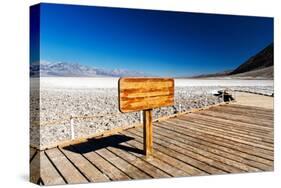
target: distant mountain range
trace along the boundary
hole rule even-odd
[[[39,65],[39,63],[32,63],[30,66],[30,75],[33,77],[38,77],[40,73],[41,78],[42,77],[49,77],[53,76],[64,77],[112,77],[133,76],[145,76],[145,73],[141,72],[128,70],[120,69],[106,70],[108,69],[95,68],[88,66],[83,65],[76,63],[63,62],[59,62],[53,63],[45,61],[41,61]]]
[[[262,50],[255,55],[251,57],[245,62],[243,63],[235,69],[233,70],[227,71],[211,74],[207,74],[195,76],[192,77],[195,78],[217,78],[224,77],[243,78],[247,78],[252,79],[250,78],[257,79],[273,79],[274,74],[273,67],[274,63],[273,62],[274,48],[273,43],[272,43]]]
[[[30,66],[30,75],[33,77],[39,77],[37,76],[46,77],[56,76],[63,77],[118,77],[131,76],[135,77],[150,76],[142,72],[120,69],[115,69],[111,70],[98,68],[94,68],[89,66],[82,65],[77,63],[61,62],[52,63],[45,61],[41,61],[39,66],[39,63],[32,63]],[[245,62],[233,70],[229,70],[212,74],[208,74],[198,75],[190,78],[224,78],[228,77],[231,78],[254,79],[273,79],[274,72],[273,69],[273,54],[274,48],[273,43],[268,46],[255,55],[251,57]]]

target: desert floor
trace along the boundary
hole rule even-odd
[[[274,107],[274,97],[265,96],[261,95],[254,94],[242,92],[236,92],[236,96],[237,104],[250,106],[261,107],[269,109],[273,109]]]

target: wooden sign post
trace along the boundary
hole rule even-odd
[[[153,150],[152,121],[152,109],[161,107],[174,105],[174,80],[171,78],[120,78],[118,83],[119,105],[119,110],[124,113],[129,112],[134,112],[138,111],[143,110],[143,135],[144,151],[145,155],[152,154]]]

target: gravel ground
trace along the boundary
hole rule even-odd
[[[71,117],[73,118],[74,132],[75,139],[119,127],[124,127],[141,122],[141,112],[120,114],[118,107],[118,97],[117,88],[84,88],[86,89],[76,88],[73,89],[69,88],[54,88],[50,89],[41,87],[40,96],[38,94],[38,90],[35,88],[31,89],[31,97],[30,101],[31,107],[30,116],[32,122],[30,128],[30,144],[37,147],[42,147],[62,141],[71,140],[71,131],[70,127]],[[263,93],[273,93],[273,86],[240,86],[227,87],[209,86],[189,86],[185,87],[175,87],[175,105],[170,107],[164,107],[153,110],[153,119],[174,114],[181,112],[187,111],[194,108],[199,108],[210,105],[216,104],[222,102],[222,99],[212,94],[215,92],[224,89],[230,89],[260,92]]]

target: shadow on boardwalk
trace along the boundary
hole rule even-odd
[[[129,147],[124,145],[121,145],[121,143],[129,141],[134,139],[134,138],[129,136],[123,135],[113,135],[106,137],[89,139],[88,142],[81,143],[70,146],[67,146],[62,149],[65,149],[74,152],[83,154],[91,152],[105,148],[110,147],[118,148],[127,152],[133,152],[137,154],[143,154],[143,151],[139,149],[133,147]]]

